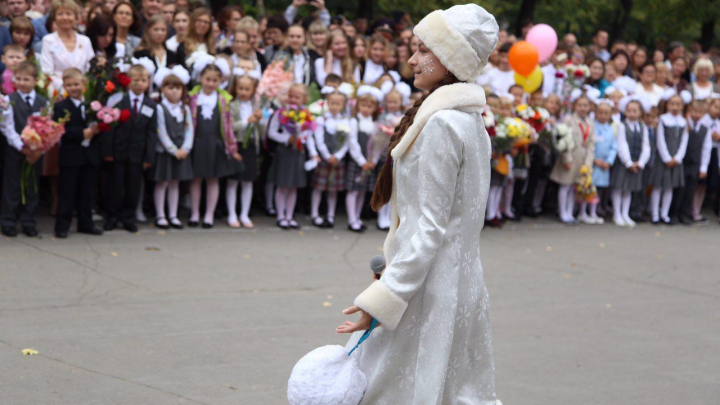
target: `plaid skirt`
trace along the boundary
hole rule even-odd
[[[347,190],[352,191],[372,191],[378,176],[377,172],[374,170],[369,173],[363,172],[362,168],[353,160],[351,158],[348,162],[345,175],[345,185]]]
[[[331,169],[330,165],[325,161],[321,161],[315,170],[313,185],[315,189],[323,191],[329,191],[333,192],[342,191],[345,189],[345,167],[342,161],[337,167]]]

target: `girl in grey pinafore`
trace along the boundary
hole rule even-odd
[[[684,175],[682,162],[683,156],[676,156],[681,148],[682,141],[684,134],[686,137],[686,126],[670,126],[665,123],[663,118],[671,114],[667,113],[662,115],[658,126],[658,135],[656,141],[659,141],[660,136],[663,136],[667,150],[671,157],[675,157],[679,163],[673,168],[668,167],[661,157],[659,149],[657,152],[651,180],[651,185],[655,188],[665,190],[678,188],[684,186]],[[659,132],[661,127],[663,133]]]
[[[198,114],[195,135],[194,146],[192,150],[193,171],[196,178],[220,178],[235,174],[236,169],[227,153],[221,133],[221,115],[219,107],[216,104],[211,120],[205,119],[202,114]]]
[[[611,188],[629,192],[640,192],[643,188],[643,169],[636,173],[627,168],[621,160],[617,159],[612,169],[611,178]],[[640,130],[631,129],[627,123],[622,124],[625,128],[625,137],[630,154],[630,159],[634,162],[639,162],[643,147],[643,141],[645,125],[640,123]]]
[[[178,160],[175,156],[176,151],[183,148],[192,150],[193,138],[192,120],[188,106],[183,106],[183,120],[179,123],[174,115],[173,116],[163,102],[157,104],[159,108],[158,115],[162,114],[164,121],[164,130],[159,128],[158,134],[159,140],[157,148],[158,153],[154,173],[153,180],[157,182],[177,180],[182,181],[188,181],[194,178],[193,168],[190,159]],[[165,146],[166,141],[171,142]],[[166,135],[168,139],[162,139]]]

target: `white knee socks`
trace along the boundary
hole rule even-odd
[[[285,218],[289,221],[293,220],[294,216],[294,212],[297,198],[297,188],[288,188],[287,195],[287,199],[285,205]]]
[[[235,224],[238,222],[237,213],[237,193],[239,184],[239,180],[228,179],[226,186],[226,201],[228,212],[228,224]]]
[[[155,186],[154,193],[154,201],[156,212],[156,217],[158,220],[166,218],[165,211],[165,193],[168,187],[168,181],[158,181]]]
[[[288,189],[283,187],[278,187],[275,193],[275,206],[277,210],[277,221],[281,221],[288,218],[285,217],[286,202],[288,193]]]
[[[204,223],[213,224],[214,220],[214,215],[217,204],[219,197],[219,181],[215,177],[210,179],[206,179],[207,186],[206,201],[206,207],[204,219]]]
[[[249,214],[251,208],[253,193],[253,183],[249,181],[242,182],[241,201],[241,211],[240,220],[244,222],[250,223]]]
[[[167,193],[168,209],[169,219],[173,220],[177,220],[178,207],[180,191],[179,186],[179,180],[170,180],[168,187],[168,195]]]
[[[334,222],[335,212],[336,212],[337,200],[337,192],[328,192],[328,197],[327,201],[328,207],[328,221],[333,222]]]
[[[486,212],[486,220],[491,220],[498,216],[497,215],[499,210],[500,203],[500,199],[502,192],[502,186],[491,186],[489,191],[487,207]]]
[[[558,206],[559,214],[561,221],[565,222],[569,222],[574,220],[573,213],[574,203],[575,205],[574,196],[574,191],[572,185],[564,185],[560,187],[558,193]]]
[[[270,182],[266,182],[264,187],[264,191],[266,208],[267,211],[273,211],[273,205],[275,196],[274,191],[275,191],[274,184]]]
[[[632,198],[632,193],[628,191],[624,191],[622,194],[622,217],[625,222],[629,224],[635,224],[630,217],[630,210]]]
[[[357,198],[360,191],[347,191],[345,204],[348,217],[348,224],[352,226],[356,224],[357,218]]]
[[[203,178],[196,178],[192,180],[190,187],[191,205],[191,214],[190,221],[195,222],[199,222],[199,216],[202,188]]]

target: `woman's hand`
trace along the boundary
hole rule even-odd
[[[336,329],[336,333],[353,333],[357,331],[367,330],[371,327],[372,318],[369,314],[365,312],[355,305],[351,307],[346,309],[342,312],[346,315],[351,315],[358,312],[361,312],[361,317],[359,321],[355,323],[348,321],[344,322],[344,324],[337,327]],[[376,326],[380,326],[379,322]]]

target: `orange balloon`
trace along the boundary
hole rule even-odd
[[[529,76],[537,66],[539,59],[539,55],[535,46],[526,41],[519,41],[510,48],[508,56],[509,62],[514,71],[521,76]]]

